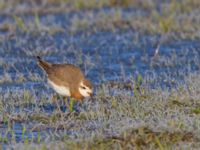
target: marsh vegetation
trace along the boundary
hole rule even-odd
[[[149,0],[123,0],[103,0],[97,1],[89,0],[85,1],[79,0],[32,0],[28,1],[22,0],[0,0],[0,141],[2,148],[29,149],[102,149],[179,149],[200,148],[200,77],[199,73],[200,61],[200,4],[200,0],[169,1],[165,2]],[[95,93],[93,97],[82,102],[75,102],[72,112],[69,107],[64,105],[63,98],[59,97],[60,112],[52,99],[54,92],[45,82],[45,76],[35,63],[37,54],[50,62],[61,63],[71,63],[80,67],[95,86]]]

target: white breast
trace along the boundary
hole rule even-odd
[[[71,96],[71,94],[69,88],[62,86],[56,85],[55,83],[48,79],[48,82],[55,91],[59,94],[63,96]]]

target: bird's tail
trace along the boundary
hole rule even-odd
[[[48,71],[51,67],[53,65],[47,62],[42,60],[40,56],[37,56],[38,61],[38,65],[47,72],[48,72]]]

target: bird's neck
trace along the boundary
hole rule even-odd
[[[71,97],[74,97],[75,99],[82,100],[84,97],[79,93],[81,92],[73,92],[72,94],[71,92]]]

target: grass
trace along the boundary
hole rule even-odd
[[[23,20],[21,20],[23,19],[15,15],[13,15],[13,17],[19,29],[20,29],[25,32],[27,31],[27,29],[26,25],[25,25]]]
[[[197,73],[191,76],[186,78],[187,86],[181,86],[181,88],[170,92],[168,91],[163,91],[150,89],[144,84],[139,85],[134,83],[139,83],[142,79],[138,77],[137,81],[133,81],[130,85],[139,87],[145,91],[145,98],[143,94],[134,95],[128,94],[118,94],[110,97],[105,90],[110,88],[108,84],[98,88],[96,96],[89,100],[79,104],[80,113],[67,111],[62,113],[56,109],[52,110],[51,114],[45,112],[43,107],[51,104],[51,101],[41,101],[40,97],[37,100],[32,92],[26,91],[16,94],[9,94],[7,98],[3,95],[1,95],[1,113],[4,113],[4,119],[0,121],[11,127],[5,130],[8,134],[12,133],[13,137],[15,136],[15,131],[12,126],[19,121],[22,125],[21,131],[22,135],[22,143],[10,144],[15,141],[15,138],[10,139],[6,136],[1,138],[1,143],[7,143],[9,147],[22,148],[25,146],[28,148],[56,147],[59,145],[64,148],[73,149],[108,149],[112,148],[117,149],[130,149],[134,148],[141,149],[145,148],[152,149],[172,149],[176,147],[187,147],[188,144],[194,148],[199,146],[199,134],[200,130],[198,126],[200,123],[197,118],[199,117],[199,91],[200,77]],[[30,138],[26,138],[26,134],[33,132],[39,132],[38,136]],[[42,134],[49,129],[51,129],[50,133],[46,133],[45,137],[47,138],[49,143],[43,142]],[[72,131],[76,136],[69,134],[65,138],[66,132]],[[116,84],[113,90],[117,90],[118,86]],[[32,109],[29,113],[25,111],[30,108]],[[62,129],[64,134],[57,132]],[[189,86],[192,92],[185,88]],[[17,114],[15,108],[19,109]],[[35,142],[39,144],[34,145]]]
[[[161,149],[159,150],[175,148],[174,147],[170,147],[169,144],[171,145],[178,142],[183,142],[187,141],[186,143],[191,141],[195,141],[197,140],[191,133],[187,133],[175,132],[171,133],[167,131],[159,132],[155,132],[148,128],[144,127],[139,127],[141,128],[133,129],[129,129],[129,130],[122,133],[121,137],[116,137],[116,136],[104,138],[95,138],[92,140],[86,141],[84,140],[77,142],[72,141],[68,139],[68,140],[61,142],[59,142],[59,144],[62,148],[75,149],[79,150],[80,149],[90,149],[94,150],[98,149],[102,150],[113,149],[133,149],[131,148],[138,149],[143,149],[151,147],[151,149]],[[50,143],[51,146],[55,147],[57,147],[52,144],[54,143]],[[45,145],[41,145],[40,148]]]
[[[136,0],[132,1],[128,0],[122,0],[124,1],[117,0],[105,1],[107,0],[95,1],[91,0],[85,1],[77,0],[73,1],[69,0],[62,0],[58,1],[50,0],[42,5],[36,3],[33,8],[32,3],[28,2],[19,3],[19,1],[14,2],[8,1],[3,1],[0,3],[4,3],[0,11],[5,12],[5,14],[9,16],[12,15],[15,21],[15,26],[11,23],[5,23],[0,25],[0,29],[8,31],[7,30],[15,32],[15,30],[19,29],[25,32],[49,32],[53,34],[60,32],[65,32],[66,28],[55,23],[48,25],[41,21],[40,18],[44,15],[61,13],[66,11],[78,13],[82,11],[84,15],[80,17],[75,16],[69,19],[71,24],[67,27],[67,32],[77,32],[87,30],[93,30],[93,32],[101,30],[108,30],[115,31],[119,29],[131,29],[136,30],[142,32],[146,32],[154,34],[158,34],[163,36],[167,36],[174,37],[175,34],[179,38],[185,39],[192,38],[190,39],[199,38],[199,16],[198,9],[200,5],[198,0],[175,1],[163,2],[156,4],[152,1],[140,1]],[[34,18],[33,21],[26,21],[20,17],[26,14],[30,14]],[[18,10],[18,6],[22,5],[23,3],[27,5],[28,10]],[[12,6],[14,11],[11,14],[4,10],[8,7]],[[125,15],[124,11],[127,7],[132,9],[129,14]],[[106,6],[112,11],[105,11]],[[43,13],[44,10],[47,13]],[[11,3],[13,5],[8,5]],[[161,43],[163,42],[161,39]]]

